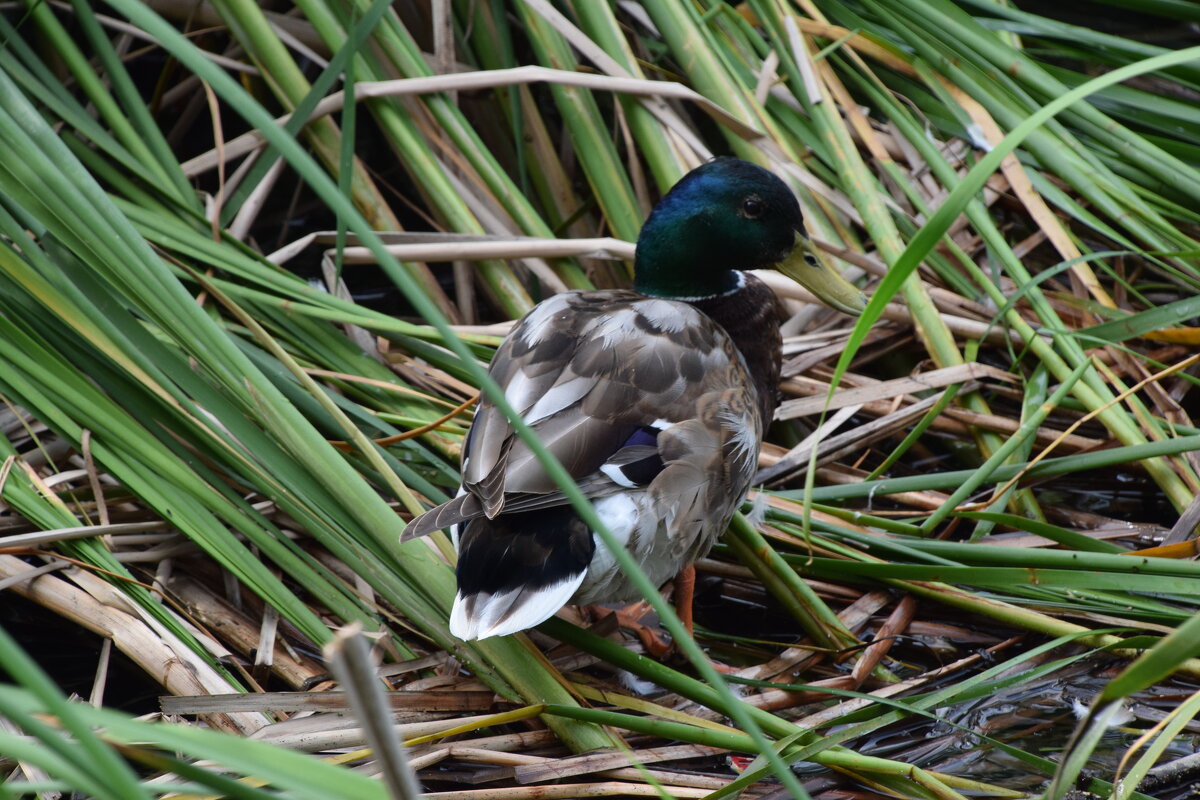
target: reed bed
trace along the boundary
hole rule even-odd
[[[0,583],[0,797],[256,798],[857,797],[1065,796],[1073,788],[1112,798],[1181,796],[1193,782],[1200,651],[1196,394],[1200,307],[1200,47],[1190,46],[1200,16],[1187,4],[1141,1],[1128,29],[1112,30],[1106,3],[1079,4],[1094,15],[1066,21],[990,0],[713,0],[446,2],[26,2],[9,3],[0,17]],[[820,307],[786,281],[774,284],[787,305],[783,398],[748,506],[700,567],[699,627],[691,640],[657,592],[646,598],[683,653],[665,664],[648,658],[612,618],[571,609],[526,635],[464,644],[447,632],[454,553],[442,535],[400,546],[404,520],[455,492],[459,452],[491,353],[516,316],[562,289],[627,285],[634,239],[654,199],[694,165],[731,153],[773,169],[797,190],[812,236],[873,298],[859,321]],[[133,674],[156,698],[117,689],[116,673]]]

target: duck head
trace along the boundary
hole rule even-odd
[[[682,300],[712,297],[735,291],[740,285],[739,270],[776,269],[804,286],[826,305],[855,316],[867,305],[864,294],[840,275],[806,237],[799,205],[791,190],[775,174],[741,159],[722,157],[709,162],[689,172],[658,202],[647,220],[638,239],[635,260],[635,288],[643,294]]]

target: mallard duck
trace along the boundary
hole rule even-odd
[[[862,293],[819,259],[804,236],[801,211],[793,192],[772,172],[736,158],[717,158],[689,172],[657,203],[638,237],[633,290],[577,291],[558,294],[538,304],[519,321],[496,352],[489,371],[515,409],[575,479],[609,529],[658,586],[708,552],[748,492],[764,430],[774,413],[781,355],[781,309],[775,295],[747,269],[775,268],[804,285],[827,305],[854,314],[865,305]],[[600,539],[584,523],[498,409],[484,397],[464,445],[459,496],[413,519],[402,535],[407,540],[449,527],[458,538],[457,591],[449,631],[464,640],[511,634],[538,625],[567,604],[612,603],[636,600],[640,596]]]

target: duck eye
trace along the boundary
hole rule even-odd
[[[759,197],[753,196],[745,199],[742,204],[741,208],[741,212],[743,216],[749,219],[756,219],[762,216],[766,209],[765,203]]]

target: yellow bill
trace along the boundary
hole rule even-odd
[[[843,277],[811,242],[797,232],[795,248],[783,261],[774,266],[777,270],[806,288],[825,305],[851,315],[859,315],[866,306],[867,298],[862,291]]]

